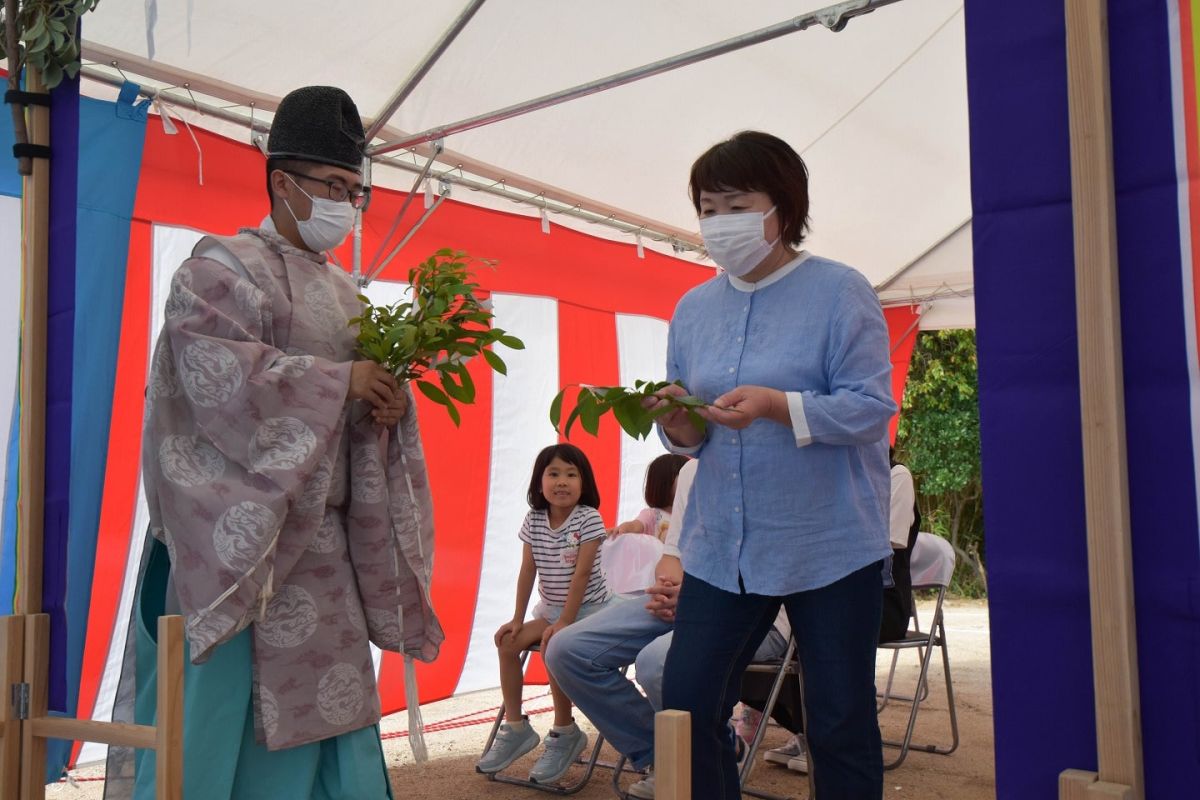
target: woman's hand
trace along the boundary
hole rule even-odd
[[[664,621],[673,623],[675,618],[675,611],[677,604],[680,585],[663,576],[659,576],[654,585],[647,590],[650,599],[644,607],[655,616]]]
[[[549,626],[543,632],[540,645],[542,653],[545,653],[548,644],[553,636],[559,631],[566,627],[567,623],[560,619]]]
[[[494,642],[497,647],[500,647],[506,638],[515,638],[520,632],[524,624],[519,621],[511,621],[502,625],[496,632],[494,636]]]
[[[704,435],[693,426],[687,415],[686,409],[679,407],[673,407],[668,411],[656,420],[670,440],[681,447],[693,447],[703,442]],[[670,384],[643,401],[643,408],[653,411],[669,406],[666,397],[683,397],[690,394],[685,388],[676,384]]]
[[[409,407],[409,399],[407,393],[402,390],[397,390],[392,404],[383,409],[377,408],[373,409],[371,413],[375,423],[387,427],[395,426],[403,418]]]
[[[786,396],[782,391],[766,387],[751,385],[744,385],[737,387],[718,398],[710,405],[698,410],[699,414],[708,421],[736,430],[745,428],[758,419],[764,418],[772,420],[788,427],[792,424]]]
[[[379,411],[384,411],[395,403],[398,388],[396,378],[385,368],[376,362],[364,360],[353,362],[349,384],[348,399],[355,400],[360,399],[369,402]]]

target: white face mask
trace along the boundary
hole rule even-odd
[[[764,221],[777,210],[773,206],[767,213],[751,212],[722,214],[700,218],[700,229],[706,249],[713,261],[734,277],[742,277],[761,264],[779,241],[767,242],[764,233]]]
[[[296,222],[299,235],[307,247],[314,252],[323,252],[334,249],[344,241],[353,227],[357,211],[348,201],[338,202],[325,198],[315,197],[307,192],[289,175],[288,177],[298,189],[308,197],[313,205],[308,220],[299,220],[285,198],[284,203]]]

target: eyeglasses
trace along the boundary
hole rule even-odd
[[[324,179],[298,172],[281,169],[285,174],[323,184],[327,187],[329,199],[336,202],[349,201],[353,208],[365,211],[369,205],[371,197],[371,187],[364,187],[358,191],[348,189],[342,182],[328,179]]]

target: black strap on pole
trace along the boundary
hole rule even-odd
[[[16,158],[22,158],[26,157],[30,158],[51,159],[51,148],[46,145],[41,145],[29,143],[17,143],[13,145],[13,153]]]
[[[50,106],[50,93],[38,92],[30,92],[10,89],[4,93],[4,104],[15,104],[25,106]],[[45,159],[49,160],[51,156],[51,148],[47,145],[28,143],[15,143],[12,149],[15,158]]]
[[[7,104],[50,106],[50,97],[49,93],[44,93],[30,92],[19,90],[6,90],[4,97],[4,103]]]

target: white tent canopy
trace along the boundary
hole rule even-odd
[[[884,301],[954,296],[956,320],[970,325],[970,251],[956,234],[970,215],[964,28],[961,0],[905,0],[852,20],[840,34],[816,27],[610,90],[447,137],[445,148],[464,157],[486,184],[545,186],[617,220],[628,219],[653,230],[688,232],[697,241],[695,216],[685,191],[689,165],[700,152],[739,129],[756,128],[780,135],[800,151],[810,166],[813,228],[808,248],[856,266],[879,287],[920,260],[919,282],[894,281]],[[398,0],[360,0],[335,6],[274,0],[173,3],[141,0],[106,0],[84,19],[85,57],[117,61],[124,75],[146,86],[163,86],[138,69],[153,42],[153,64],[210,91],[213,106],[281,96],[301,84],[324,83],[345,87],[368,118],[375,115],[463,10],[465,2],[417,3]],[[565,3],[560,0],[491,0],[483,5],[390,120],[390,133],[423,131],[581,84],[806,14],[829,2],[769,0],[739,4],[694,0]],[[186,109],[196,95],[178,87],[164,94],[190,122],[229,131],[229,126]],[[455,192],[459,199],[537,215],[540,209],[475,192]],[[633,235],[558,216],[553,221],[632,242]],[[408,189],[412,175],[379,169],[375,180]],[[453,155],[436,164],[434,174],[458,167]],[[255,119],[265,121],[270,103],[259,101]],[[147,7],[155,6],[156,25],[148,32]],[[400,153],[411,164],[424,159]]]

